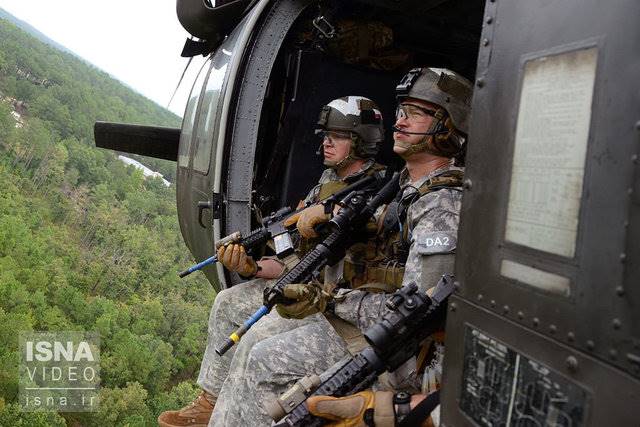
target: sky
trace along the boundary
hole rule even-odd
[[[166,107],[189,59],[179,57],[188,34],[179,23],[176,13],[176,0],[0,0],[0,7],[20,19],[30,24],[47,36],[158,104]],[[179,116],[183,115],[188,95],[198,70],[205,59],[200,56],[194,59],[169,109]]]

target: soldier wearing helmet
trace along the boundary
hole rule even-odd
[[[472,86],[465,78],[449,70],[434,68],[418,68],[410,71],[397,87],[398,106],[394,136],[394,151],[404,159],[406,164],[401,173],[401,190],[380,218],[383,251],[370,258],[374,265],[365,265],[365,275],[372,281],[354,289],[340,289],[328,295],[309,285],[295,297],[296,303],[277,306],[278,312],[291,317],[306,316],[319,312],[326,312],[364,331],[384,313],[387,296],[379,290],[390,291],[374,279],[389,279],[394,285],[399,272],[399,287],[414,282],[426,291],[435,285],[442,274],[453,272],[462,194],[463,169],[454,165],[454,157],[463,153],[468,127]],[[338,361],[350,351],[335,329],[324,327],[318,322],[264,340],[252,347],[241,380],[222,393],[237,405],[228,407],[227,419],[241,419],[242,415],[262,424],[268,423],[264,406],[307,373],[319,373],[317,368]],[[378,383],[378,389],[429,394],[439,388],[442,357],[444,353],[442,336],[434,337],[423,350],[425,362],[418,366],[416,357]],[[389,396],[370,395],[336,403],[319,396],[322,408],[316,415],[327,415],[338,421],[349,418],[344,425],[365,425],[364,416],[378,420],[378,413],[371,417],[371,408],[377,406],[378,401],[386,400],[386,425],[394,425],[393,410]]]
[[[283,262],[274,257],[265,257],[256,261],[247,255],[242,245],[232,244],[218,249],[218,260],[225,268],[251,280],[219,292],[214,302],[209,319],[208,340],[198,379],[202,392],[193,403],[179,410],[162,412],[158,418],[160,427],[194,426],[207,424],[215,407],[222,414],[230,402],[218,398],[224,382],[237,377],[236,371],[245,365],[249,347],[262,339],[314,323],[316,319],[290,320],[281,318],[276,312],[267,315],[246,334],[242,340],[223,357],[216,355],[213,350],[233,330],[261,305],[264,287],[272,284],[264,280],[275,280],[298,261],[295,256],[290,256]],[[317,126],[321,136],[325,163],[328,167],[322,175],[318,183],[308,194],[304,201],[311,206],[303,211],[303,216],[296,215],[289,218],[287,225],[295,223],[299,219],[312,224],[315,211],[324,216],[324,206],[315,203],[329,196],[340,189],[368,174],[382,173],[383,167],[375,163],[374,158],[383,139],[383,125],[380,111],[374,102],[361,96],[347,96],[332,101],[322,109]],[[311,244],[302,239],[297,248],[299,252],[304,252]],[[227,425],[246,425],[244,421],[237,420]]]
[[[309,194],[304,202],[309,205],[314,199],[321,200],[365,175],[373,173],[380,173],[385,168],[375,163],[374,159],[384,138],[384,130],[382,116],[378,107],[372,100],[361,96],[346,96],[331,101],[321,109],[315,133],[322,139],[319,151],[323,153],[324,165],[328,167],[323,173],[318,184]],[[304,210],[298,217],[293,217],[286,225],[291,225],[296,220],[301,235],[308,240],[318,236],[313,226],[328,219],[323,206],[317,205]]]

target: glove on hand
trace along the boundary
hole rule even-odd
[[[314,314],[325,311],[328,303],[332,299],[331,295],[313,284],[289,284],[284,287],[283,291],[284,297],[297,301],[288,305],[280,304],[276,304],[276,309],[280,316],[286,318],[290,318],[301,319]]]
[[[294,225],[296,225],[299,220],[300,216],[303,211],[300,211],[288,217],[284,220],[283,225],[286,229]]]
[[[334,422],[326,425],[333,427],[366,427],[371,424],[365,422],[364,418],[366,412],[373,412],[373,419],[375,427],[393,427],[395,424],[395,416],[392,392],[373,392],[368,390],[356,394],[338,398],[327,396],[313,396],[308,398],[306,403],[310,413],[314,415]]]
[[[257,263],[250,257],[246,253],[244,246],[237,244],[231,244],[229,245],[219,247],[217,254],[219,263],[220,262],[229,270],[235,272],[244,277],[254,277],[258,270]]]
[[[300,213],[297,223],[297,227],[302,237],[308,239],[318,237],[318,235],[314,229],[315,226],[322,223],[328,222],[331,217],[330,215],[324,212],[324,205],[320,204],[316,204],[307,208]]]

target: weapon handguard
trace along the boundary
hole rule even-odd
[[[339,397],[357,393],[370,387],[381,373],[385,371],[392,372],[417,353],[420,343],[427,337],[443,328],[446,318],[446,301],[455,288],[452,276],[443,275],[431,297],[422,292],[418,292],[418,287],[414,282],[395,292],[387,301],[387,307],[390,311],[384,314],[383,318],[364,333],[365,338],[370,345],[347,362],[308,396],[325,395]],[[321,426],[328,421],[310,414],[303,400],[294,409],[281,407],[284,412],[290,413],[274,425],[277,427]]]
[[[266,243],[271,238],[277,239],[280,237],[279,241],[275,241],[277,252],[279,256],[284,256],[291,252],[286,246],[291,245],[291,239],[282,239],[285,230],[283,226],[279,226],[286,218],[300,212],[306,208],[306,206],[293,212],[290,207],[284,207],[264,218],[262,222],[263,227],[253,230],[244,239],[240,232],[235,232],[216,242],[215,248],[218,249],[220,246],[231,243],[239,243],[243,245],[248,252]],[[380,184],[379,176],[369,175],[351,184],[343,189],[324,199],[319,202],[325,205],[325,210],[329,206],[331,211],[335,203],[347,194],[357,190]],[[214,255],[187,269],[179,273],[179,277],[182,278],[190,274],[218,261],[217,256]],[[276,236],[271,231],[276,230]],[[279,244],[285,247],[280,249]]]
[[[360,227],[367,222],[379,206],[391,200],[399,190],[399,174],[395,173],[373,199],[367,203],[362,193],[365,190],[353,191],[343,200],[345,206],[336,216],[341,225],[341,229],[330,234],[310,252],[303,257],[299,263],[272,286],[264,290],[264,305],[259,309],[239,328],[235,331],[214,351],[221,356],[229,350],[248,330],[256,322],[270,311],[276,304],[293,302],[285,297],[283,292],[286,285],[294,283],[304,283],[309,281],[314,273],[325,266],[336,262],[343,257],[346,250],[350,245],[353,233],[348,232]],[[346,221],[341,221],[342,216],[349,217]],[[371,188],[374,192],[378,188]],[[375,180],[371,182],[379,182]]]

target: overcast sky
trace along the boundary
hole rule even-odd
[[[176,0],[0,0],[0,7],[36,28],[47,36],[162,106],[166,106],[189,59],[179,56],[188,34],[179,23],[176,14]],[[191,85],[203,60],[201,56],[194,60],[178,94],[169,108],[182,117]]]

